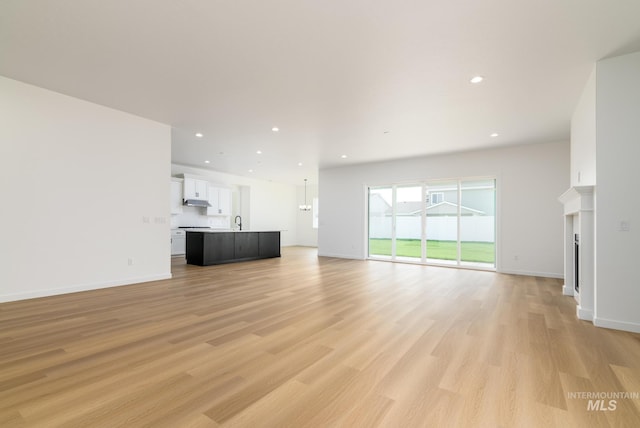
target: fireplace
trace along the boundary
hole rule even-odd
[[[594,219],[594,186],[577,186],[570,189],[558,198],[564,205],[565,230],[564,263],[564,274],[565,284],[563,288],[563,294],[573,296],[577,304],[577,316],[581,319],[593,321],[595,268],[594,264],[595,256],[594,242],[595,238]]]
[[[574,289],[576,293],[579,293],[579,280],[580,276],[579,261],[579,234],[575,232],[574,237]]]

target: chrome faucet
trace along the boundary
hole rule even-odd
[[[240,215],[237,215],[234,220],[235,225],[239,226],[239,230],[242,231],[242,219]]]

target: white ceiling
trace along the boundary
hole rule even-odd
[[[636,0],[412,0],[106,0],[1,0],[0,5],[0,74],[5,76],[162,122],[173,126],[172,161],[257,178],[301,184],[304,177],[316,181],[318,168],[503,145],[568,140],[570,117],[595,60],[640,50],[640,1]],[[484,82],[475,86],[468,81],[474,75],[485,76]],[[203,132],[201,140],[193,134]]]

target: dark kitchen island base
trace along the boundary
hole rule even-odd
[[[186,263],[203,266],[276,257],[280,257],[280,231],[263,231],[259,232],[249,231],[224,232],[219,231],[186,231]]]

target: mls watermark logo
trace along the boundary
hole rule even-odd
[[[616,410],[617,406],[617,400],[611,399],[607,401],[603,399],[594,400],[590,399],[587,404],[587,411],[612,411]]]
[[[626,400],[630,399],[635,400],[640,400],[640,392],[587,392],[582,391],[578,392],[567,392],[568,399],[578,399],[587,400],[586,407],[586,411],[614,411],[617,409],[619,400]]]

